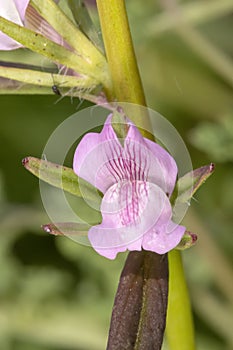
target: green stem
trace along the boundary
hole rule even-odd
[[[145,106],[146,104],[145,97],[134,51],[124,0],[97,0],[97,4],[106,52],[112,83],[112,90],[105,90],[109,100],[116,100],[119,102],[127,102]],[[139,128],[144,137],[151,138],[151,134],[147,131],[152,129],[151,128],[149,117],[146,111],[135,113],[135,107],[128,105],[122,105],[123,108],[133,122],[137,125],[144,126],[144,129]]]
[[[170,350],[195,350],[195,345],[193,324],[192,315],[188,291],[184,274],[181,254],[178,250],[174,250],[169,253],[169,290],[168,303],[167,320],[166,333]]]
[[[124,1],[125,0],[97,0],[97,4],[106,52],[108,62],[113,84],[114,94],[118,101],[123,102],[130,102],[142,105],[146,104],[143,90],[133,47]]]

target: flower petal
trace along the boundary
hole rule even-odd
[[[170,195],[174,186],[177,173],[177,169],[176,164],[172,157],[160,146],[148,140],[143,138],[137,128],[129,120],[129,128],[127,136],[122,147],[111,125],[111,114],[107,120],[100,134],[92,133],[86,135],[79,144],[76,150],[74,158],[74,171],[81,177],[105,193],[109,187],[118,182],[123,180],[140,181],[146,181],[157,184],[166,193]]]
[[[19,14],[22,21],[23,22],[24,22],[25,14],[27,8],[30,0],[15,0],[13,1],[15,4]],[[10,1],[8,0],[7,0],[8,2]]]
[[[110,259],[114,259],[117,253],[127,250],[141,250],[145,234],[155,227],[157,222],[164,226],[171,217],[171,205],[166,195],[157,185],[140,181],[130,182],[132,181],[125,181],[122,183],[113,185],[106,193],[102,202],[101,211],[103,219],[101,224],[93,227],[89,230],[88,237],[94,249],[100,254]]]
[[[29,1],[30,0],[6,0],[2,6],[0,8],[0,16],[1,16],[17,24],[22,25],[23,25],[25,14]],[[0,50],[11,50],[16,49],[20,47],[22,47],[22,45],[9,37],[5,34],[1,32],[0,33]]]
[[[128,140],[131,140],[138,145],[137,157],[136,162],[140,163],[142,168],[143,170],[143,165],[141,163],[145,158],[147,161],[147,169],[145,169],[147,176],[147,181],[158,185],[170,196],[174,188],[176,180],[177,174],[177,166],[175,161],[173,158],[166,150],[156,143],[148,139],[142,137],[141,133],[139,131],[133,123],[129,121],[130,127],[127,135],[126,142],[126,146]],[[129,145],[128,148],[132,148],[133,142],[128,142]],[[130,153],[130,150],[127,151]]]
[[[166,193],[170,196],[172,193],[176,182],[177,172],[178,172],[176,163],[172,156],[163,148],[158,144],[147,139],[144,139],[149,149],[152,153],[157,163],[153,163],[148,175],[148,181],[155,183],[161,186]]]
[[[94,133],[87,134],[77,147],[74,158],[74,171],[81,177],[102,191],[104,195],[101,206],[102,223],[90,229],[88,235],[91,244],[98,253],[110,259],[114,259],[118,253],[127,250],[137,250],[146,249],[162,254],[174,248],[179,243],[186,229],[172,222],[172,208],[168,198],[171,194],[175,184],[177,173],[176,163],[169,153],[160,146],[142,137],[137,128],[129,121],[129,127],[127,135],[122,145],[118,139],[111,125],[111,114],[107,120],[100,134]]]
[[[144,235],[142,245],[143,249],[155,252],[159,254],[163,254],[171,250],[177,246],[185,232],[186,227],[176,224],[171,221],[159,226],[159,223],[156,223],[155,226],[151,229]]]
[[[90,133],[85,135],[79,144],[74,155],[73,166],[74,172],[97,188],[104,193],[114,184],[120,179],[122,170],[117,168],[115,163],[116,159],[120,157],[123,151],[123,149],[111,125],[111,116],[109,116],[102,129],[101,133]]]
[[[26,23],[27,27],[41,34],[47,38],[60,45],[65,47],[70,48],[70,47],[64,40],[48,22],[31,6],[29,6],[27,10],[26,17]]]

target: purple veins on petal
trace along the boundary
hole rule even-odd
[[[30,5],[27,9],[26,16],[26,26],[32,30],[36,32],[41,34],[47,38],[60,45],[63,46],[69,47],[69,45],[68,44],[64,42],[64,40],[48,22],[37,12],[35,8]]]
[[[179,242],[184,233],[185,228],[172,222],[172,210],[169,198],[174,188],[177,175],[177,167],[174,159],[160,146],[142,137],[135,125],[128,121],[128,132],[123,144],[119,141],[111,125],[111,114],[107,119],[101,133],[90,133],[84,136],[75,151],[73,167],[77,175],[89,182],[104,193],[101,206],[102,223],[91,228],[88,234],[91,244],[98,253],[110,259],[114,259],[117,253],[127,250],[138,250],[145,249],[162,254],[174,248]]]

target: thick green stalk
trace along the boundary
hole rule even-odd
[[[106,91],[107,96],[111,100],[116,100],[119,102],[127,102],[145,106],[146,104],[145,97],[134,51],[124,0],[97,0],[97,4],[103,36],[109,69],[112,81],[112,90]],[[131,120],[138,126],[143,126],[143,129],[139,128],[144,137],[151,138],[151,135],[148,131],[151,127],[148,115],[146,112],[135,113],[135,108],[123,105],[125,112],[129,115]]]
[[[181,254],[178,250],[174,250],[169,253],[169,290],[168,303],[167,320],[166,333],[170,350],[195,350],[195,343],[192,317],[191,308],[188,291],[184,274]]]
[[[140,77],[134,51],[127,17],[124,0],[97,0],[97,4],[99,13],[102,30],[106,53],[114,89],[114,94],[118,101],[123,102],[130,102],[142,105],[146,104]]]

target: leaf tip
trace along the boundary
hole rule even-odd
[[[198,235],[194,233],[189,231],[185,231],[185,233],[182,238],[180,242],[176,248],[175,249],[181,250],[185,250],[191,247],[196,244],[197,238],[198,240]]]
[[[42,225],[41,227],[43,231],[50,234],[57,234],[55,233],[54,232],[54,231],[51,224],[44,224],[46,225]]]
[[[188,231],[188,232],[190,235],[192,240],[191,244],[194,245],[196,242],[198,238],[198,235],[192,232]]]
[[[212,173],[215,169],[215,163],[211,163],[209,167],[210,173]]]
[[[22,164],[25,168],[29,162],[29,158],[31,157],[26,157],[22,160]]]
[[[46,232],[47,233],[51,233],[51,230],[49,226],[51,225],[46,225],[48,224],[44,225],[41,225],[42,230]]]

